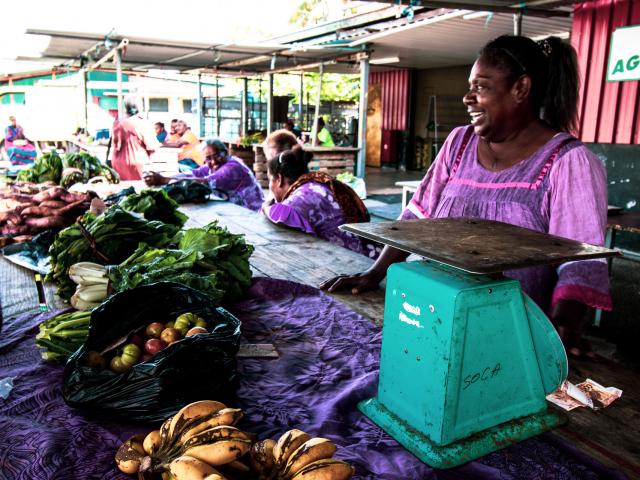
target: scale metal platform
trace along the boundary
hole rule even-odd
[[[428,260],[394,264],[388,269],[378,393],[376,397],[359,403],[360,410],[421,460],[436,468],[450,468],[543,432],[564,422],[564,417],[547,409],[546,396],[558,388],[567,377],[568,369],[566,353],[556,330],[541,309],[521,290],[519,282],[505,277],[501,272],[527,267],[614,256],[620,252],[529,230],[500,222],[461,218],[350,224],[341,226],[343,230],[423,257]]]

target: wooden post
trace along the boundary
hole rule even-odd
[[[205,136],[205,128],[203,106],[203,101],[202,86],[201,75],[202,74],[198,73],[197,78],[197,102],[196,106],[198,114],[199,134],[200,138]]]
[[[313,126],[311,134],[312,136],[312,146],[317,146],[318,139],[317,138],[318,130],[319,108],[320,110],[321,94],[322,84],[324,68],[322,63],[320,63],[319,70],[319,79],[318,92],[317,92],[315,109]]]
[[[522,34],[522,24],[523,14],[522,10],[519,10],[516,14],[515,12],[513,16],[514,28],[514,35],[517,36],[521,36]]]
[[[269,83],[269,87],[267,101],[267,135],[271,134],[273,127],[273,98],[274,76],[273,72],[268,74]]]
[[[124,104],[123,100],[122,79],[122,71],[121,52],[119,48],[116,48],[115,54],[116,68],[117,94],[118,116],[119,119],[122,119],[124,115]]]
[[[369,60],[368,55],[364,55],[360,60],[360,85],[359,108],[358,135],[358,144],[359,150],[357,155],[356,176],[360,178],[365,178],[366,150],[367,115],[368,103],[369,75]]]
[[[241,118],[240,135],[245,137],[248,133],[248,79],[245,77],[243,80],[242,105],[241,106]]]
[[[304,92],[304,72],[301,72],[300,79],[299,102],[299,127],[302,131],[303,130],[303,126],[304,118],[303,110],[304,98],[303,100]]]

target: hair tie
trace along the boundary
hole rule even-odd
[[[278,163],[281,164],[282,164],[282,159],[285,152],[283,152],[285,151],[281,152],[278,159]]]
[[[502,47],[500,47],[501,52],[502,51],[510,57],[521,69],[524,73],[527,73],[527,69],[524,66],[511,51],[506,48]]]
[[[537,43],[540,48],[545,56],[548,57],[550,56],[552,49],[552,47],[548,39],[544,39],[538,42]]]

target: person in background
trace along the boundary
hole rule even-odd
[[[332,138],[330,133],[326,128],[324,119],[321,116],[318,120],[318,132],[317,136],[318,142],[317,141],[318,146],[329,147],[335,146]]]
[[[162,143],[166,140],[168,133],[165,129],[164,123],[160,122],[156,122],[154,125],[156,136],[156,140],[157,138],[158,142]]]
[[[170,129],[168,137],[165,140],[165,142],[172,143],[178,141],[180,137],[176,132],[176,130],[177,124],[179,120],[177,119],[172,119],[170,123]]]
[[[372,258],[376,258],[380,251],[378,246],[350,233],[341,231],[338,227],[346,223],[356,223],[367,222],[371,219],[365,205],[350,187],[322,172],[309,172],[308,167],[312,154],[303,150],[301,146],[296,145],[290,150],[283,151],[268,161],[269,188],[274,200],[265,204],[262,211],[271,221],[313,235]]]
[[[13,166],[26,167],[30,166],[34,163],[36,156],[36,151],[35,146],[28,141],[24,134],[23,128],[17,124],[15,116],[9,116],[10,125],[5,130],[5,146],[9,160]]]
[[[295,126],[294,121],[291,119],[287,119],[284,123],[284,129],[290,132],[298,139],[300,139],[302,135],[302,133],[300,129],[296,129]]]
[[[265,158],[268,160],[285,150],[291,150],[298,142],[294,134],[290,131],[286,129],[281,129],[275,131],[268,135],[263,143],[263,147]]]
[[[182,148],[182,151],[178,155],[178,163],[183,166],[189,169],[196,168],[204,164],[204,156],[200,146],[200,142],[198,138],[183,120],[178,120],[176,124],[175,131],[179,138],[173,142],[166,141],[163,146],[170,147]]]
[[[606,171],[601,161],[582,143],[570,134],[577,124],[578,78],[576,54],[572,47],[558,38],[550,37],[538,43],[526,37],[505,35],[494,39],[482,48],[471,70],[468,91],[463,97],[472,125],[457,128],[452,131],[400,219],[468,217],[499,221],[542,232],[596,245],[603,245],[607,218],[607,190]],[[544,266],[505,272],[506,276],[519,280],[523,290],[549,315],[570,354],[574,356],[593,356],[590,346],[582,337],[583,326],[589,318],[588,308],[612,309],[607,263],[603,259],[568,262],[558,267]],[[335,277],[319,286],[332,292],[347,289],[354,294],[377,288],[391,264],[408,258],[405,252],[386,246],[376,263],[368,270],[358,275]]]
[[[120,176],[121,180],[141,180],[144,164],[148,162],[150,153],[156,150],[160,145],[151,129],[151,125],[138,114],[139,109],[134,99],[130,98],[125,100],[126,117],[115,121],[113,128],[113,154],[111,164]]]
[[[236,204],[255,211],[259,211],[264,201],[263,192],[251,170],[238,158],[229,154],[227,148],[224,143],[217,139],[205,141],[205,147],[206,163],[202,166],[194,169],[187,173],[169,177],[165,177],[155,172],[145,173],[144,181],[150,186],[163,185],[175,180],[188,179],[207,184],[214,190],[220,191],[228,197],[229,201]]]

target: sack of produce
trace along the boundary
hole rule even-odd
[[[205,203],[212,192],[211,188],[207,185],[191,180],[186,179],[170,183],[161,188],[174,200],[179,204],[188,203]]]
[[[203,293],[177,283],[161,282],[118,293],[92,312],[88,337],[84,345],[71,356],[64,370],[63,398],[71,406],[85,409],[110,417],[116,416],[132,420],[157,422],[178,411],[185,403],[207,398],[230,399],[235,392],[236,376],[236,359],[240,338],[240,321],[225,310],[218,307]],[[143,358],[143,351],[150,355]],[[152,337],[144,342],[144,336]]]

